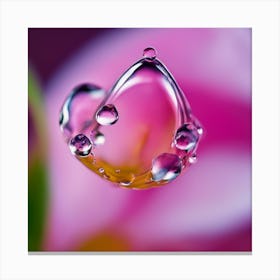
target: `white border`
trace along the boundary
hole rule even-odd
[[[279,279],[279,196],[279,96],[279,1],[123,1],[102,1],[5,1],[1,1],[1,58],[1,187],[1,251],[0,270],[1,279],[121,279],[266,279]],[[27,33],[27,27],[253,27],[253,33],[253,248],[253,255],[246,255],[121,255],[27,255],[27,248]]]

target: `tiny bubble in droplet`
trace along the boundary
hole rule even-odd
[[[194,154],[190,156],[188,160],[190,164],[193,164],[197,162],[197,156]]]
[[[92,131],[90,137],[92,141],[95,146],[99,146],[104,144],[106,139],[105,138],[104,134],[98,131]]]
[[[89,139],[83,134],[79,134],[72,138],[69,144],[69,147],[72,153],[78,156],[87,156],[90,154],[92,147],[92,145]]]
[[[99,172],[102,173],[104,173],[105,169],[104,171],[104,168],[99,168]]]
[[[108,125],[112,125],[116,123],[117,122],[119,117],[118,112],[114,105],[112,104],[108,104],[103,106],[97,111],[96,116],[96,120],[100,125],[104,125],[104,126]]]
[[[150,60],[154,60],[155,59],[157,54],[156,55],[156,50],[154,48],[150,47],[146,48],[145,48],[143,52],[143,57]]]

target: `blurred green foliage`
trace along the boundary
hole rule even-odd
[[[45,138],[46,132],[45,119],[43,101],[40,89],[38,83],[35,78],[33,73],[29,70],[28,79],[28,103],[29,117],[33,120],[29,120],[29,124],[32,124],[32,134],[29,134],[29,143],[32,143],[32,147],[29,146],[28,157],[28,251],[42,251],[46,222],[48,198],[48,181],[46,159],[46,151],[47,147]]]

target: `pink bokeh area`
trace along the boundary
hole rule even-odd
[[[45,103],[47,128],[49,189],[50,195],[43,246],[43,251],[180,251],[191,252],[224,251],[251,251],[251,221],[251,155],[251,29],[243,28],[181,28],[175,29],[153,28],[115,29],[89,41],[85,46],[77,50],[52,76],[45,89]],[[141,57],[143,49],[152,45],[157,51],[158,57],[168,68],[185,94],[195,115],[203,125],[205,133],[197,152],[198,161],[184,172],[175,180],[164,186],[141,191],[119,188],[97,176],[73,157],[63,139],[58,123],[60,109],[66,97],[76,85],[87,82],[96,84],[108,90],[125,70]],[[158,101],[154,98],[149,101],[156,106]]]

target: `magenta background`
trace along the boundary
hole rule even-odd
[[[44,244],[45,250],[58,251],[78,250],[83,242],[108,232],[126,241],[131,251],[251,251],[251,29],[217,29],[138,29],[88,30],[90,37],[69,50],[66,46],[63,60],[56,59],[56,71],[46,70],[40,57],[44,55],[44,49],[34,51],[36,55],[32,54],[37,38],[47,31],[52,50],[46,53],[50,60],[54,59],[57,42],[63,44],[61,38],[52,37],[52,29],[29,31],[29,55],[30,61],[41,77],[46,101],[49,151],[48,164],[50,180],[50,202],[46,237]],[[157,49],[159,57],[171,72],[186,95],[194,112],[205,128],[206,134],[198,150],[198,162],[176,180],[161,188],[139,191],[127,190],[113,187],[90,171],[72,157],[67,146],[63,141],[58,125],[59,111],[64,99],[74,86],[83,82],[92,82],[109,89],[119,76],[133,63],[140,58],[143,49],[150,45]],[[75,34],[87,32],[77,28],[70,39],[75,46]],[[67,30],[66,34],[72,33]]]

